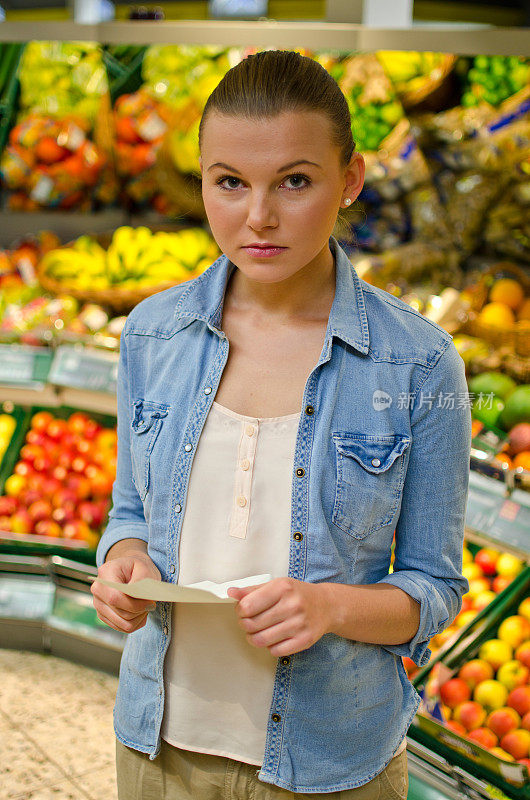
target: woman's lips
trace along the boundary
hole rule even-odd
[[[246,246],[244,248],[248,254],[257,257],[267,257],[276,256],[288,248],[285,247],[268,247]]]

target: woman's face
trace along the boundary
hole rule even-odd
[[[335,225],[339,208],[347,197],[354,201],[362,188],[364,177],[364,160],[355,152],[348,167],[341,167],[338,147],[331,142],[331,123],[323,113],[305,111],[285,112],[266,120],[251,120],[222,115],[215,111],[209,113],[205,121],[201,151],[202,195],[209,223],[214,237],[221,250],[248,277],[263,283],[271,283],[287,279],[309,264],[316,268],[329,265],[330,254],[328,242]],[[245,248],[254,243],[268,243],[284,248],[277,255],[258,256]]]

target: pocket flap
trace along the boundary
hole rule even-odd
[[[161,418],[166,416],[170,407],[169,405],[143,399],[133,400],[133,407],[134,413],[131,425],[134,432],[138,434],[144,433],[152,427],[154,420]]]
[[[399,434],[379,435],[374,435],[355,433],[332,434],[338,451],[343,455],[355,459],[368,471],[376,474],[386,471],[399,456],[404,452],[411,442],[411,437]]]

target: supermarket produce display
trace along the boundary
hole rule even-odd
[[[207,98],[227,70],[260,47],[31,41],[0,44],[0,204],[1,221],[0,280],[0,642],[73,656],[69,636],[75,639],[78,659],[116,671],[124,638],[100,624],[90,603],[89,582],[95,572],[95,550],[109,513],[116,466],[115,392],[120,335],[129,311],[146,296],[199,276],[221,254],[208,226],[200,189],[198,125]],[[351,112],[353,137],[366,162],[366,184],[353,208],[342,210],[334,232],[362,279],[396,296],[450,332],[465,364],[469,391],[465,397],[446,397],[443,402],[469,404],[473,420],[469,497],[463,571],[471,587],[454,622],[430,641],[431,661],[420,669],[408,658],[402,665],[424,699],[409,732],[412,794],[431,796],[414,782],[420,772],[438,797],[530,798],[530,273],[530,61],[527,57],[382,50],[367,52],[291,48],[318,61],[339,82]],[[125,223],[92,230],[80,227],[68,239],[34,223],[45,210],[69,219],[87,211],[99,219],[123,210]],[[8,218],[19,211],[27,215],[27,235],[10,239]]]

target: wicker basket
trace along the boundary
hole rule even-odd
[[[184,174],[177,169],[173,160],[169,147],[169,137],[165,137],[157,153],[157,159],[154,167],[156,180],[160,190],[170,202],[173,209],[184,215],[204,222],[207,218],[202,195],[202,188],[201,179],[193,174]]]
[[[127,288],[120,288],[119,285],[103,289],[81,290],[58,281],[45,274],[38,263],[36,271],[38,279],[42,287],[47,291],[55,295],[68,294],[83,302],[99,304],[109,307],[112,311],[118,314],[126,314],[143,299],[178,284],[182,281],[170,281],[154,286],[141,287],[137,289]],[[110,245],[114,232],[107,232],[102,234],[90,234],[105,250]],[[153,232],[162,231],[175,232],[189,226],[170,227],[164,226],[149,226]],[[57,249],[71,248],[75,242],[70,242]],[[196,273],[190,271],[189,278],[195,277]]]
[[[405,110],[408,111],[420,105],[424,107],[436,106],[441,94],[450,91],[450,76],[457,59],[454,54],[444,54],[440,64],[430,74],[425,76],[425,81],[423,85],[415,90],[400,93],[399,97]]]

